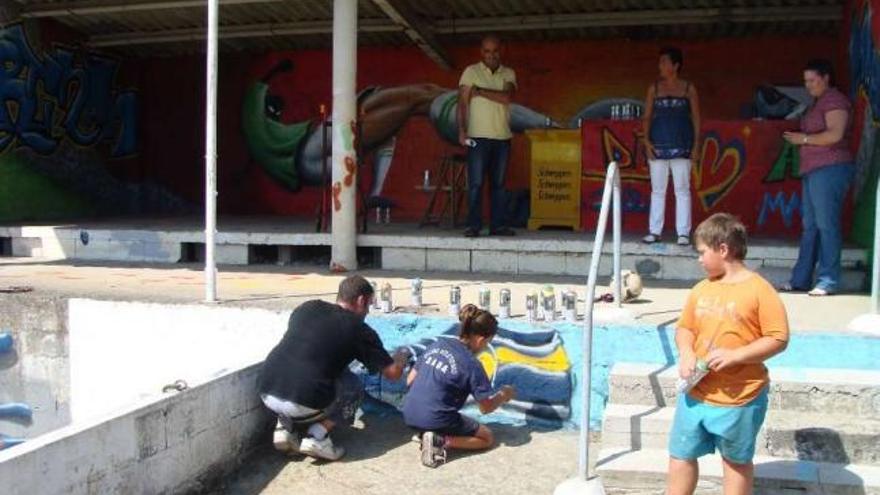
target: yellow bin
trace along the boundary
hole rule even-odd
[[[530,178],[530,217],[527,228],[534,230],[544,227],[569,227],[574,231],[580,230],[582,150],[580,129],[568,130],[542,129],[525,131],[529,142]]]

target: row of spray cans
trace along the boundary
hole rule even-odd
[[[376,282],[371,282],[373,289],[374,296],[373,303],[373,308],[379,310],[384,313],[390,313],[394,311],[393,298],[393,291],[390,283],[385,282],[380,289]],[[420,278],[414,278],[410,284],[410,302],[412,306],[419,307],[423,305],[422,295],[423,283]]]
[[[543,320],[548,321],[556,321],[560,316],[557,312],[556,296],[555,289],[549,285],[544,287],[540,293],[533,291],[526,295],[526,316],[529,321]],[[562,305],[561,318],[572,322],[577,320],[577,294],[572,290],[562,292]],[[498,316],[503,319],[511,318],[511,291],[503,287],[499,292]],[[449,307],[449,314],[455,316],[461,310],[461,289],[457,286],[450,288]],[[491,289],[484,287],[479,290],[478,305],[481,309],[491,312]]]
[[[577,293],[571,289],[561,291],[561,309],[557,310],[557,297],[555,288],[551,285],[546,285],[540,292],[532,291],[526,295],[526,316],[529,321],[551,321],[564,320],[572,322],[576,321],[578,317],[577,306]],[[373,308],[387,314],[393,312],[393,292],[390,283],[386,282],[379,288],[376,282],[372,282],[375,296]],[[511,318],[511,289],[501,288],[498,295],[498,316],[503,319]],[[457,318],[462,306],[462,292],[460,286],[452,286],[449,293],[449,315]],[[410,280],[410,306],[419,307],[423,305],[422,293],[424,284],[420,278]],[[482,287],[479,291],[477,307],[491,312],[492,300],[491,290],[487,287]]]

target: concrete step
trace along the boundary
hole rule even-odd
[[[794,459],[848,464],[847,463],[880,465],[880,421],[876,418],[809,413],[790,411],[770,410],[757,440],[757,454],[787,459]],[[676,408],[638,405],[609,404],[605,410],[603,423],[602,442],[603,447],[622,447],[636,449],[666,449]]]
[[[770,410],[783,410],[838,415],[849,415],[860,418],[880,418],[880,371],[863,370],[774,368],[770,370],[771,381]],[[638,363],[615,363],[609,379],[611,394],[609,402],[616,404],[637,404],[664,407],[674,405],[676,400],[674,385],[677,375],[677,367]]]
[[[755,468],[755,495],[827,494],[832,495],[880,495],[880,467],[849,464],[841,464],[794,460],[762,456],[754,458]],[[603,448],[598,455],[596,469],[609,493],[663,494],[668,466],[668,455],[665,450],[657,449],[632,450],[619,448]],[[717,494],[722,492],[722,462],[718,454],[700,458],[700,478],[696,494]]]
[[[520,274],[586,276],[589,268],[594,237],[592,233],[549,231],[518,231],[517,236],[508,238],[492,237],[464,238],[458,230],[419,229],[417,225],[400,224],[390,227],[378,227],[358,236],[358,246],[379,249],[382,269]],[[54,226],[0,226],[0,237],[9,237],[13,255],[96,261],[104,260],[138,262],[176,263],[180,260],[186,243],[204,243],[203,229],[188,220],[152,221],[145,219],[136,221]],[[248,265],[252,248],[267,245],[284,247],[289,251],[289,246],[329,246],[332,240],[329,233],[313,233],[313,224],[303,222],[291,224],[289,219],[264,222],[241,218],[239,222],[227,219],[217,238],[217,263]],[[625,235],[621,245],[622,267],[639,271],[645,281],[656,280],[697,281],[705,277],[692,247],[665,242],[648,245],[641,243],[638,235]],[[746,264],[776,284],[787,281],[799,253],[795,240],[756,240],[750,245]],[[841,251],[841,291],[859,291],[866,289],[866,251],[848,247]],[[611,241],[607,239],[599,269],[601,277],[611,275]]]

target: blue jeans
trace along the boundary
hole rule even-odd
[[[813,280],[814,268],[818,262],[817,278],[814,286],[832,293],[837,291],[840,279],[841,265],[840,261],[842,244],[841,223],[842,206],[854,174],[854,166],[850,162],[822,167],[813,171],[802,177],[802,218],[803,228],[797,261],[793,269],[790,281],[793,288],[801,290],[809,289]]]
[[[501,140],[485,138],[473,138],[477,145],[468,149],[468,204],[467,227],[479,231],[482,227],[482,188],[484,177],[488,173],[490,184],[489,194],[490,200],[490,231],[504,227],[504,220],[506,209],[506,196],[504,188],[504,184],[510,148],[510,140]]]

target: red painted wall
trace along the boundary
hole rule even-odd
[[[754,87],[764,82],[798,84],[801,78],[800,70],[806,59],[817,55],[839,61],[838,38],[832,35],[808,37],[761,37],[678,43],[674,40],[647,42],[624,40],[508,44],[503,62],[517,70],[519,85],[517,102],[565,122],[590,102],[612,96],[641,98],[656,74],[656,54],[659,46],[672,43],[683,47],[685,58],[683,76],[698,86],[705,119],[737,119],[741,106],[751,103]],[[272,82],[270,90],[285,99],[284,122],[295,122],[316,117],[320,103],[330,103],[331,60],[329,51],[274,52],[260,56],[221,58],[220,107],[219,207],[223,214],[273,214],[311,216],[321,191],[307,187],[295,193],[282,189],[250,160],[240,128],[242,96],[250,83],[282,57],[293,60],[295,68]],[[197,205],[203,201],[203,162],[204,63],[200,57],[138,61],[137,86],[141,96],[143,118],[142,145],[136,168],[147,178],[162,183]],[[393,219],[419,219],[428,197],[413,193],[425,169],[435,166],[441,155],[457,149],[441,140],[426,118],[414,118],[402,129],[384,193],[400,205]],[[358,90],[371,85],[389,86],[429,82],[452,88],[456,86],[460,71],[444,72],[416,48],[361,48],[358,55]],[[508,176],[509,188],[527,188],[529,174],[524,137],[517,135]],[[477,60],[477,47],[463,46],[448,50],[459,69]],[[369,173],[362,173],[359,180],[368,180]]]

